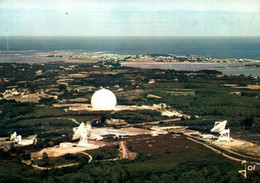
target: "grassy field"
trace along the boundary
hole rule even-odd
[[[243,168],[240,162],[231,161],[199,144],[187,140],[185,136],[179,135],[168,135],[155,137],[147,136],[138,136],[127,139],[127,146],[130,151],[138,153],[137,159],[133,160],[105,161],[108,159],[116,157],[118,154],[116,142],[112,141],[113,145],[89,151],[87,152],[92,155],[94,159],[92,163],[88,164],[88,158],[81,155],[76,155],[66,156],[53,160],[44,158],[46,162],[37,162],[41,165],[52,164],[56,162],[63,163],[79,162],[80,164],[77,166],[54,170],[46,171],[36,170],[29,166],[22,164],[18,157],[13,157],[7,160],[1,156],[0,174],[0,181],[3,182],[58,182],[118,182],[254,182],[260,179],[258,170],[254,172],[249,172],[247,181],[237,171]],[[8,163],[7,167],[3,164]],[[107,143],[110,143],[108,139]]]
[[[39,171],[20,162],[23,157],[27,157],[29,153],[50,146],[57,145],[61,142],[70,141],[73,133],[72,128],[78,126],[72,119],[80,122],[95,121],[107,118],[123,119],[127,122],[134,125],[139,123],[169,119],[176,119],[163,116],[158,111],[148,110],[126,111],[114,112],[110,114],[98,114],[86,112],[66,112],[61,108],[55,108],[52,104],[63,103],[74,103],[74,99],[85,97],[89,104],[92,94],[102,86],[110,89],[116,94],[119,105],[150,105],[162,103],[167,104],[167,110],[177,109],[185,114],[190,115],[191,119],[183,117],[180,121],[170,122],[169,124],[189,126],[189,128],[205,132],[209,132],[215,121],[228,120],[227,128],[230,128],[232,137],[248,140],[259,144],[260,120],[260,103],[259,78],[248,76],[229,76],[200,72],[177,72],[173,70],[147,70],[117,67],[108,68],[101,64],[94,68],[92,64],[82,64],[70,70],[64,70],[61,66],[69,66],[73,64],[59,62],[61,63],[49,63],[44,65],[36,64],[2,64],[0,76],[5,79],[0,79],[0,91],[2,92],[0,102],[0,136],[8,136],[15,131],[24,136],[38,134],[38,145],[25,148],[12,148],[7,152],[0,148],[0,182],[118,182],[259,182],[259,170],[250,173],[249,177],[246,181],[237,171],[243,168],[241,164],[227,159],[196,143],[189,141],[183,136],[177,136],[167,135],[155,137],[146,136],[127,139],[127,145],[130,151],[138,153],[137,159],[132,161],[126,160],[111,162],[102,160],[118,157],[117,144],[88,152],[97,160],[88,165],[88,159],[81,156],[75,156],[61,157],[60,162],[66,161],[70,157],[72,162],[79,162],[79,165],[62,169],[47,171]],[[7,99],[3,97],[5,89],[15,87],[21,92],[26,91],[32,93],[49,93],[51,88],[56,91],[52,93],[57,98],[41,98],[39,103],[25,103]],[[41,76],[34,74],[39,70],[43,71]],[[68,83],[59,84],[61,78]],[[26,68],[27,72],[22,72],[20,68]],[[152,78],[156,83],[148,83]],[[76,75],[83,72],[85,75]],[[153,95],[160,97],[147,97]]]

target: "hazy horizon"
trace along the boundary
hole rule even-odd
[[[129,35],[131,36],[123,35],[89,35],[0,35],[0,37],[6,37],[8,36],[9,38],[12,37],[90,37],[88,38],[95,37],[129,37],[129,38],[133,37],[154,38],[152,37],[157,38],[155,37],[160,38],[161,36],[161,38],[165,37],[166,38],[168,37],[179,38],[177,37],[182,38],[202,38],[260,38],[260,35],[254,36],[219,36],[173,36],[163,35],[159,36],[153,35],[149,36],[143,35]]]
[[[46,1],[36,0],[32,1],[28,0],[21,1],[15,0],[10,0],[6,1],[0,1],[0,35],[39,36],[103,36],[164,36],[179,36],[183,37],[190,36],[260,36],[260,1],[256,0],[239,1],[233,0],[228,1],[224,0],[214,0],[210,1],[204,0],[166,0],[162,2],[158,0],[128,1],[124,0],[120,1],[114,0],[107,1],[101,0],[77,0],[79,1],[66,0],[62,1],[58,0],[44,0]]]

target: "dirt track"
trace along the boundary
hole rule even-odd
[[[232,160],[241,162],[245,160],[246,160],[257,165],[260,165],[260,159],[255,157],[247,156],[235,151],[234,146],[240,145],[242,144],[244,145],[240,146],[240,149],[247,149],[245,148],[249,145],[251,145],[253,144],[245,141],[236,140],[232,142],[234,142],[235,143],[225,142],[209,142],[205,140],[202,142],[203,139],[189,136],[189,137],[186,138],[194,142],[201,144],[219,154],[221,154],[225,157]],[[222,150],[217,150],[214,146],[215,146]],[[258,148],[260,148],[259,146]],[[199,140],[201,141],[198,141]],[[237,158],[238,157],[240,158]]]

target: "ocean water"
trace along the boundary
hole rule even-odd
[[[252,59],[260,60],[260,37],[42,37],[38,36],[34,37],[22,36],[0,36],[0,62],[37,62],[48,61],[47,56],[42,56],[45,52],[56,51],[64,51],[64,54],[69,53],[75,54],[90,53],[103,53],[125,55],[154,54],[194,55],[201,56],[207,56],[219,58]],[[160,65],[133,65],[133,67],[170,69],[181,70],[191,70],[214,69],[222,71],[225,74],[240,74],[260,76],[260,72],[258,68],[218,68],[219,65],[213,65],[203,64],[199,65],[189,64],[181,65],[164,64]]]
[[[178,71],[190,71],[209,70],[216,70],[220,71],[224,74],[241,75],[241,74],[245,75],[260,76],[260,71],[259,67],[241,67],[244,66],[244,63],[234,64],[212,64],[202,63],[198,64],[190,63],[189,64],[185,63],[155,63],[157,64],[149,63],[122,63],[122,67],[123,66],[146,69],[172,69]],[[256,62],[251,64],[259,64],[260,66],[260,62]],[[239,67],[233,67],[235,66],[241,66]]]
[[[88,52],[102,52],[116,54],[157,54],[193,55],[202,56],[208,56],[220,58],[238,58],[260,59],[260,37],[46,37],[8,36],[9,50],[14,51],[26,51],[30,50],[41,51],[66,50],[73,50],[71,51],[82,50]],[[5,51],[7,48],[7,36],[0,36],[0,50]]]

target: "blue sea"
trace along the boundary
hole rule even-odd
[[[9,50],[33,50],[42,51],[65,50],[83,50],[91,52],[97,52],[101,51],[116,54],[166,54],[187,55],[208,56],[222,58],[243,58],[260,59],[260,37],[51,37],[42,37],[38,36],[32,37],[21,36],[23,37],[13,36],[8,36],[9,44]],[[7,48],[5,36],[0,36],[0,50],[6,50]]]
[[[0,62],[30,62],[30,56],[38,52],[48,52],[57,50],[79,52],[98,52],[123,55],[155,54],[193,55],[202,56],[207,56],[219,58],[251,59],[260,59],[260,37],[61,37],[63,36],[57,37],[52,36],[46,37],[37,36],[33,37],[25,36],[0,36]],[[40,59],[32,61],[44,61]],[[9,52],[6,52],[8,47]]]

